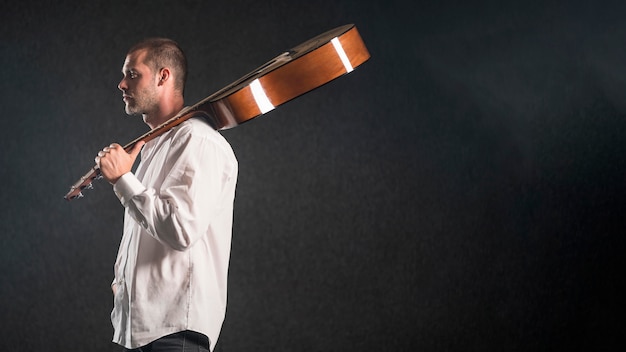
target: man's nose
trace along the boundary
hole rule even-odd
[[[118,90],[119,88],[122,92],[123,91],[127,90],[128,87],[126,83],[126,79],[124,78],[119,82],[118,86]]]

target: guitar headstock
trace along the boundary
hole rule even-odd
[[[82,191],[93,189],[93,182],[102,178],[100,171],[96,166],[94,166],[83,176],[73,185],[70,187],[70,191],[63,197],[68,201],[84,197]]]

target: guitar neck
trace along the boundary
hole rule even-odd
[[[173,117],[125,145],[124,148],[128,153],[132,149],[135,144],[141,141],[147,142],[163,134],[173,128],[177,126],[187,120],[193,117],[202,116],[207,117],[209,121],[211,120],[206,112],[201,110],[197,110],[197,104],[192,107],[186,107]]]

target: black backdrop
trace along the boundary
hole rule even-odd
[[[125,144],[147,130],[138,117],[125,117],[117,85],[126,49],[146,36],[171,36],[185,48],[191,64],[186,103],[193,104],[287,49],[336,26],[355,22],[373,58],[352,73],[224,134],[232,144],[240,163],[229,285],[229,305],[217,351],[470,351],[608,350],[620,345],[625,316],[618,308],[624,293],[624,162],[626,122],[626,6],[602,1],[305,1],[51,1],[2,3],[0,75],[2,127],[0,131],[1,178],[0,249],[0,351],[115,351],[109,318],[112,302],[109,286],[122,225],[123,208],[103,181],[83,199],[67,203],[62,198],[69,186],[91,166],[96,151],[113,141]]]

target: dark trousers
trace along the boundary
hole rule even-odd
[[[191,331],[184,331],[165,336],[137,349],[123,349],[127,352],[209,352],[209,340],[205,335]]]

